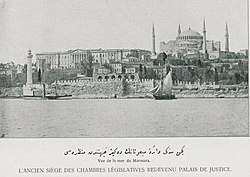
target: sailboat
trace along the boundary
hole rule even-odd
[[[166,78],[161,79],[159,85],[158,85],[153,89],[150,91],[153,93],[153,97],[157,100],[164,100],[175,99],[175,95],[172,94],[172,70],[170,70],[166,76],[164,77]]]

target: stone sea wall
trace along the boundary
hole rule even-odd
[[[143,97],[148,94],[149,90],[152,89],[152,80],[144,80],[143,82],[137,81],[128,80],[126,81],[118,80],[116,81],[90,81],[68,82],[59,82],[58,87],[58,93],[61,94],[71,94],[76,98],[111,98],[115,96],[119,98],[130,97]]]
[[[148,79],[148,80],[145,79],[141,81],[137,80],[133,80],[119,81],[121,80],[111,81],[68,81],[60,82],[59,91],[60,94],[72,94],[76,98],[111,98],[115,95],[119,98],[152,98],[150,91],[153,87],[153,80]],[[217,85],[214,83],[204,84],[185,82],[176,82],[173,87],[173,92],[177,98],[236,98],[234,97],[243,98],[248,98],[248,84],[230,85]]]
[[[215,85],[215,83],[205,84],[196,84],[198,83],[192,84],[188,83],[184,83],[184,84],[175,85],[173,88],[173,92],[176,96],[178,98],[248,98],[249,93],[248,90],[248,84],[246,83],[235,85]]]
[[[11,87],[9,88],[0,88],[0,98],[7,98],[7,97],[11,98],[11,97],[15,98],[22,97],[23,94],[22,87]]]
[[[81,80],[76,81],[62,81],[58,82],[57,90],[59,95],[71,94],[74,98],[115,98],[113,97],[122,98],[152,98],[150,91],[153,87],[153,80],[141,80],[143,81],[135,80],[130,80],[122,81],[124,80],[108,81],[97,81]],[[185,83],[179,82],[174,84],[173,88],[173,92],[177,98],[232,98],[236,97],[243,98],[248,98],[248,84],[230,85],[215,85],[214,83],[206,84],[201,85],[197,83],[192,84],[190,83]],[[11,88],[0,88],[0,97],[4,98],[13,97],[15,98],[22,97],[22,87],[13,87]],[[34,95],[42,95],[42,90],[34,89],[35,91]],[[52,92],[54,88],[47,87],[46,89],[48,93]]]
[[[248,98],[248,89],[243,89],[241,90],[236,91],[232,90],[225,91],[223,90],[173,90],[173,92],[176,96],[176,98]]]

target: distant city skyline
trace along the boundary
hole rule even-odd
[[[203,17],[206,19],[207,40],[211,39],[221,41],[221,49],[225,50],[225,37],[226,21],[228,25],[229,35],[230,51],[238,51],[242,49],[248,48],[248,14],[247,10],[248,6],[247,0],[212,0],[208,1],[202,0],[125,0],[105,0],[101,1],[97,0],[39,0],[5,0],[0,7],[0,62],[13,62],[22,64],[26,62],[27,50],[31,48],[33,56],[33,63],[35,60],[35,54],[41,52],[63,51],[80,48],[86,49],[97,48],[140,48],[152,51],[152,27],[154,22],[156,38],[156,52],[159,52],[159,46],[161,41],[167,41],[175,39],[178,33],[178,25],[184,31],[190,27],[202,34]]]

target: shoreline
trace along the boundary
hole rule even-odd
[[[176,98],[172,100],[179,99],[248,99],[249,97],[248,95],[240,96],[230,96],[221,97],[213,96],[194,96],[196,95],[180,96],[176,95]],[[91,96],[73,96],[71,100],[73,99],[77,100],[78,99],[115,99],[113,100],[122,99],[154,99],[153,97],[145,96],[144,97],[140,96],[136,96],[120,97],[115,98],[113,97],[95,96],[89,97]],[[25,97],[21,96],[16,97],[14,96],[10,96],[6,97],[0,97],[0,99],[25,99]],[[41,100],[40,97],[28,97],[32,100]],[[45,98],[44,100],[46,100]],[[36,99],[35,98],[38,98]]]
[[[102,90],[101,89],[89,91],[83,90],[83,87],[72,86],[70,87],[61,87],[58,92],[58,95],[72,95],[71,99],[154,99],[152,93],[149,92],[149,89],[131,90],[124,97],[121,89],[115,92],[110,91],[109,87]],[[228,87],[217,89],[213,89],[209,88],[205,89],[188,89],[184,87],[180,88],[175,87],[172,91],[176,98],[177,99],[202,99],[211,98],[215,99],[230,98],[249,98],[248,87],[244,87],[236,86],[232,87],[228,86]],[[0,99],[24,99],[22,87],[14,87],[12,88],[2,88],[0,94]],[[42,94],[38,91],[34,95],[37,99],[42,98]],[[31,99],[33,98],[35,97],[31,97]],[[115,97],[116,94],[116,98]]]

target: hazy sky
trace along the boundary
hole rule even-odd
[[[202,34],[202,22],[204,16],[206,20],[207,34],[207,40],[220,40],[224,51],[225,31],[225,23],[228,22],[230,41],[230,50],[235,51],[248,47],[247,0],[4,0],[0,7],[0,62],[7,62],[12,61],[23,64],[29,48],[31,49],[33,54],[40,52],[53,51],[63,51],[71,49],[80,48],[139,48],[151,50],[152,46],[152,24],[155,23],[156,39],[156,48],[159,53],[159,42],[175,39],[177,34],[178,24],[181,24],[182,31],[186,30],[189,26]]]

